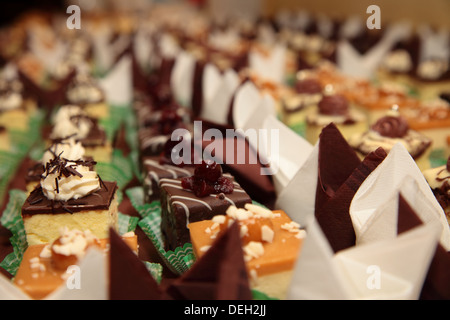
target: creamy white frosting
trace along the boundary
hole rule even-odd
[[[375,151],[378,147],[382,147],[387,153],[392,149],[395,144],[399,143],[403,144],[406,149],[412,156],[416,156],[417,152],[421,149],[424,143],[428,143],[431,141],[429,139],[418,132],[413,130],[409,130],[405,136],[401,138],[394,138],[386,137],[381,135],[377,132],[373,130],[370,130],[363,134],[356,134],[348,139],[348,143],[354,148],[365,154]]]
[[[365,115],[357,110],[350,110],[347,115],[326,115],[318,113],[312,113],[307,116],[307,122],[313,124],[321,126],[327,125],[333,122],[333,123],[337,124],[341,124],[349,120],[354,120],[352,121],[358,122],[365,121],[366,118]]]
[[[61,235],[59,239],[60,244],[53,244],[52,249],[54,252],[62,255],[67,256],[75,255],[79,259],[84,256],[89,245],[95,242],[97,239],[90,230],[81,231],[76,229],[70,230],[65,226],[61,231]]]
[[[59,155],[63,158],[69,160],[79,160],[83,158],[85,154],[85,150],[81,143],[76,141],[72,138],[68,138],[58,143],[53,144],[48,150],[44,152],[41,163],[45,164]]]
[[[72,135],[75,139],[82,139],[86,138],[92,126],[92,122],[87,118],[85,118],[86,114],[79,106],[73,105],[66,105],[61,107],[55,115],[53,119],[54,124],[51,135],[51,139],[64,138]],[[81,118],[74,119],[72,118],[77,116],[81,116]]]
[[[435,80],[437,79],[448,70],[448,63],[442,60],[427,60],[419,64],[417,72],[420,77],[424,79],[431,80]]]
[[[401,49],[393,51],[387,55],[383,62],[384,67],[389,70],[396,72],[403,72],[401,73],[409,72],[412,68],[412,61],[409,53],[405,50],[399,50]]]
[[[103,100],[103,92],[87,74],[80,73],[77,77],[73,86],[69,88],[66,94],[69,101],[74,104],[83,102],[86,103],[94,103],[99,102]]]
[[[434,168],[429,169],[423,171],[423,174],[428,183],[432,189],[438,189],[442,187],[445,182],[449,183],[450,181],[450,173],[447,169],[445,165]]]
[[[90,171],[89,166],[77,165],[73,162],[68,162],[66,166],[73,166],[74,169],[81,174],[81,177],[76,175],[70,175],[66,177],[63,175],[60,176],[59,172],[49,174],[42,179],[40,183],[44,194],[49,200],[67,201],[71,199],[78,199],[90,194],[100,189],[100,182],[96,171]],[[49,172],[51,172],[50,168]]]
[[[6,111],[7,110],[11,110],[19,108],[22,104],[23,103],[23,99],[21,94],[17,92],[10,92],[8,93],[0,96],[0,110]]]
[[[284,104],[287,110],[294,110],[301,107],[304,107],[318,104],[322,98],[322,94],[318,93],[313,94],[303,93],[301,94],[297,94],[291,97],[284,99]]]

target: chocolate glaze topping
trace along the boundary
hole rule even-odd
[[[44,194],[40,186],[32,191],[22,207],[22,217],[29,216],[36,214],[48,214],[71,213],[80,212],[86,210],[104,210],[108,209],[116,191],[117,187],[117,182],[108,182],[106,181],[101,183],[101,189],[84,197],[75,200],[73,199],[66,201],[49,200]]]
[[[345,115],[347,114],[349,110],[349,106],[348,101],[344,96],[335,94],[337,95],[325,95],[319,103],[318,105],[320,113],[326,115]]]
[[[405,118],[398,116],[386,116],[379,119],[376,123],[372,125],[371,129],[377,132],[381,135],[386,137],[395,138],[399,138],[404,137],[407,133],[409,129],[409,125]]]
[[[322,91],[322,87],[320,83],[317,80],[313,79],[303,79],[305,80],[298,81],[295,86],[296,91],[301,94],[303,93],[310,94],[314,94],[321,93]]]

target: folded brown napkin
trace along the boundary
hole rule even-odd
[[[109,296],[109,300],[158,300],[162,298],[162,293],[158,284],[147,269],[144,264],[114,230],[110,229],[110,264],[109,281],[110,279]]]
[[[240,230],[237,223],[233,223],[226,232],[217,238],[207,252],[199,259],[194,264],[187,272],[166,286],[164,293],[167,299],[196,300],[251,300],[252,296],[245,264],[240,235]]]
[[[450,299],[450,253],[446,251],[442,245],[438,244],[425,279],[419,299],[424,300],[446,300]],[[398,235],[420,225],[423,223],[405,199],[400,194],[399,198],[398,219]]]

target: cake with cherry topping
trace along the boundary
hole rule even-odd
[[[197,222],[193,222],[188,225],[194,253],[197,259],[201,258],[221,235],[235,222],[239,224],[242,245],[251,287],[273,298],[284,299],[291,280],[293,267],[300,252],[303,239],[307,233],[299,225],[291,220],[286,213],[280,210],[272,211],[255,204],[246,204],[244,208],[228,207],[225,214],[217,215],[211,219]]]
[[[411,129],[406,119],[400,113],[398,109],[394,107],[393,109],[387,112],[385,116],[379,119],[365,132],[353,135],[348,141],[362,159],[371,152],[381,147],[388,153],[396,143],[400,143],[404,145],[421,170],[429,168],[430,164],[429,157],[431,150],[432,140],[426,136],[416,131]]]
[[[202,163],[195,166],[194,174],[190,176],[178,179],[160,179],[159,181],[161,208],[161,227],[164,244],[167,250],[172,250],[185,244],[190,242],[189,232],[187,225],[192,222],[210,219],[216,215],[224,214],[227,208],[231,205],[242,207],[246,204],[252,201],[248,195],[230,175],[223,174],[221,165],[217,163],[208,161],[202,161]]]
[[[31,245],[27,247],[14,280],[14,284],[35,300],[43,299],[63,285],[71,274],[68,270],[69,266],[78,265],[82,260],[90,248],[95,247],[103,251],[105,255],[109,254],[109,239],[96,237],[90,230],[86,230],[82,231],[77,229],[62,228],[57,239],[50,243]],[[132,231],[121,236],[125,243],[137,254],[138,250],[137,236]]]
[[[313,112],[306,116],[306,139],[312,144],[316,143],[323,128],[331,123],[335,124],[346,139],[352,136],[353,134],[367,130],[368,124],[366,115],[361,111],[355,108],[344,95],[332,93],[324,95],[318,104],[318,108]]]
[[[191,163],[186,164],[182,162],[177,164],[172,160],[173,152],[179,142],[177,141],[168,140],[165,145],[163,152],[159,155],[143,157],[142,161],[144,198],[147,203],[160,199],[160,194],[159,181],[162,179],[176,179],[194,175],[195,166]]]
[[[47,163],[39,185],[31,192],[25,201],[21,209],[28,245],[53,242],[58,236],[60,228],[65,227],[83,231],[88,229],[99,238],[108,238],[109,227],[117,228],[118,216],[118,204],[116,195],[117,183],[112,181],[102,181],[96,171],[92,169],[94,161],[74,160],[68,161],[58,156]]]

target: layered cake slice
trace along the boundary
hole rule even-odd
[[[77,229],[62,228],[57,239],[50,243],[46,244],[38,244],[29,246],[25,252],[21,263],[14,279],[14,284],[20,288],[32,298],[36,300],[44,298],[61,286],[62,286],[71,274],[68,269],[71,266],[79,264],[86,254],[87,250],[91,247],[95,246],[104,252],[106,256],[109,252],[109,239],[105,238],[101,239],[97,237],[89,230],[82,231]],[[121,236],[122,240],[137,254],[138,250],[137,236],[132,231]]]
[[[356,133],[366,131],[368,126],[368,121],[366,115],[361,111],[352,106],[349,100],[345,96],[340,94],[331,93],[323,96],[318,104],[318,108],[313,112],[306,116],[306,138],[311,144],[315,144],[317,141],[323,128],[333,122],[339,129],[344,137],[347,139]]]
[[[432,140],[421,133],[411,129],[407,120],[400,113],[396,106],[383,117],[379,119],[365,132],[353,135],[348,141],[350,145],[354,148],[361,158],[363,158],[370,153],[381,147],[388,153],[396,143],[400,143],[404,145],[420,169],[423,170],[430,168],[430,162],[429,157],[431,150]]]
[[[309,77],[305,75],[300,78],[295,84],[294,89],[294,93],[282,98],[283,121],[289,126],[294,126],[300,124],[304,124],[305,120],[307,114],[315,110],[323,95],[323,90],[322,85],[318,80],[311,76]]]
[[[28,245],[53,242],[59,235],[59,229],[63,227],[82,230],[91,230],[93,234],[99,238],[108,238],[109,227],[117,228],[118,206],[116,195],[117,186],[116,182],[102,181],[96,171],[91,169],[95,162],[82,160],[68,161],[58,156],[47,163],[39,185],[29,195],[22,207],[22,214]]]
[[[174,149],[179,142],[177,141],[168,140],[164,147],[164,151],[158,156],[149,156],[143,157],[142,162],[143,178],[144,200],[148,203],[160,199],[160,194],[159,181],[162,179],[176,179],[191,176],[194,174],[195,166],[191,164],[186,164],[182,163],[178,164],[173,163],[172,157],[172,153]]]
[[[166,250],[173,250],[178,247],[190,242],[189,231],[187,227],[189,223],[210,219],[214,216],[224,214],[230,205],[242,208],[246,204],[252,201],[249,196],[231,176],[227,175],[223,175],[220,164],[213,162],[203,162],[195,167],[194,175],[179,179],[159,179],[161,206],[161,229]]]
[[[251,288],[262,292],[273,298],[285,299],[290,282],[294,264],[300,252],[303,239],[307,233],[300,226],[291,220],[285,212],[279,210],[271,211],[260,206],[246,203],[245,208],[237,208],[233,206],[229,206],[224,215],[218,215],[209,220],[194,222],[188,225],[195,256],[199,259],[212,247],[216,239],[228,229],[234,222],[238,223],[240,229],[241,241],[250,282]]]

